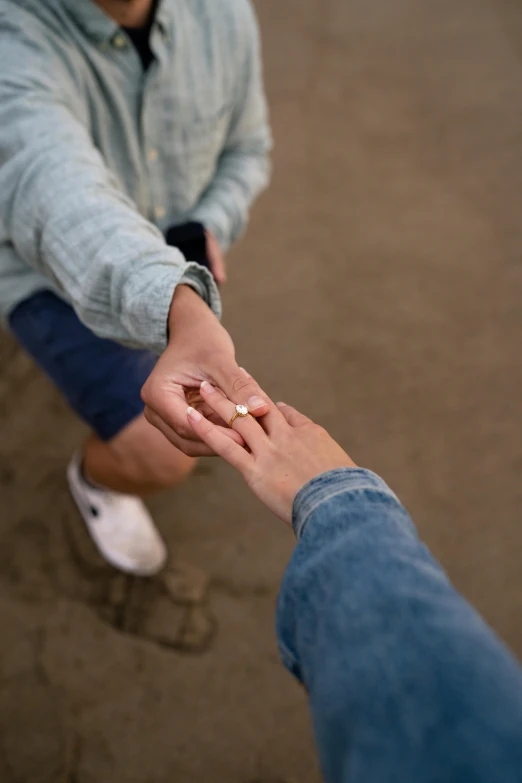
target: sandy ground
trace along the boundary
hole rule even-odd
[[[225,293],[226,322],[236,340],[241,361],[276,398],[292,402],[331,429],[359,463],[381,472],[406,502],[431,547],[457,584],[520,655],[522,648],[521,340],[522,336],[522,9],[518,0],[389,0],[385,3],[351,0],[263,0],[258,5],[264,37],[267,82],[276,140],[274,184],[255,210],[248,235],[230,257],[231,281]],[[7,783],[318,783],[305,696],[278,663],[273,630],[274,604],[280,578],[293,544],[291,535],[251,498],[228,467],[208,461],[182,490],[156,498],[150,505],[172,549],[171,585],[126,579],[103,567],[82,535],[78,516],[65,490],[64,467],[84,428],[7,336],[0,336],[0,418],[0,781]],[[180,563],[191,563],[202,571],[181,570]]]

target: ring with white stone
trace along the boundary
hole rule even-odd
[[[232,427],[233,422],[240,417],[246,417],[249,413],[248,409],[245,405],[239,404],[235,406],[235,412],[231,419],[230,418],[229,427]]]

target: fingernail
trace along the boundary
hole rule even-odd
[[[215,391],[215,389],[210,383],[206,381],[202,381],[201,384],[200,388],[208,393],[211,393]]]
[[[250,411],[255,410],[261,407],[266,406],[267,402],[258,396],[253,396],[249,399],[247,404]]]
[[[189,418],[191,418],[194,422],[199,421],[203,418],[202,416],[197,410],[190,406],[188,406],[187,410],[187,414]]]
[[[288,404],[284,402],[280,401],[276,403],[277,407],[288,407]]]
[[[247,372],[245,368],[241,367],[240,368],[241,372],[248,378],[249,378],[253,377]]]

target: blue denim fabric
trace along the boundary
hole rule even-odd
[[[44,371],[67,400],[72,408],[103,441],[110,441],[143,412],[144,406],[140,395],[141,389],[155,365],[157,356],[146,350],[135,350],[112,341],[99,338],[81,322],[72,307],[49,291],[40,291],[16,307],[10,317],[10,327],[18,341]]]
[[[327,783],[509,783],[522,780],[522,673],[514,658],[476,612],[456,591],[427,548],[420,541],[410,517],[386,484],[376,474],[360,469],[340,469],[317,477],[301,490],[294,503],[293,526],[299,540],[284,577],[278,601],[277,620],[278,641],[283,662],[307,688],[323,775]]]

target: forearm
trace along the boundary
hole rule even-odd
[[[90,151],[81,157],[76,149],[70,150],[69,165],[59,163],[57,150],[38,151],[33,148],[26,173],[12,193],[10,220],[7,224],[8,238],[25,261],[51,279],[66,294],[83,322],[100,336],[161,351],[165,347],[167,314],[177,284],[192,277],[199,282],[199,289],[217,309],[219,300],[210,277],[194,265],[189,267],[178,250],[168,247],[159,231],[139,215],[132,205],[115,188],[108,174],[91,164]]]
[[[278,634],[284,662],[303,681],[309,693],[316,737],[327,783],[400,781],[513,781],[522,768],[522,676],[512,657],[471,607],[455,591],[446,576],[419,540],[407,513],[382,481],[364,470],[342,470],[313,481],[297,496],[293,521],[300,538],[283,582],[278,607]]]
[[[55,242],[57,234],[44,237],[39,250],[37,266],[46,274],[52,275],[72,303],[81,320],[98,335],[117,341],[148,348],[159,354],[165,349],[167,337],[167,319],[174,292],[179,283],[190,282],[208,302],[219,308],[219,298],[206,271],[194,265],[188,265],[179,251],[166,246],[162,238],[154,234],[146,224],[109,204],[103,213],[103,199],[97,199],[101,203],[89,220],[83,212],[78,225],[67,221],[67,210],[63,211],[59,242]],[[82,247],[78,247],[78,234],[87,234]]]

